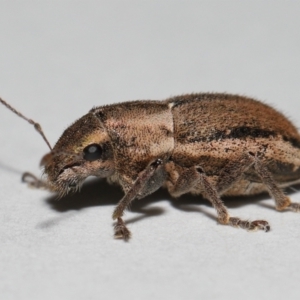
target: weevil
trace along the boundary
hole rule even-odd
[[[21,114],[0,98],[2,104],[35,126],[51,149],[41,160],[46,178],[43,182],[27,172],[22,177],[36,187],[45,187],[61,196],[77,190],[88,176],[95,176],[106,179],[111,183],[117,183],[123,188],[124,195],[117,205],[113,213],[115,237],[128,240],[131,235],[122,218],[125,210],[134,199],[140,199],[152,193],[161,187],[165,187],[174,198],[187,193],[201,195],[210,202],[216,210],[218,221],[222,224],[252,230],[260,229],[266,231],[270,230],[270,224],[264,220],[250,221],[231,216],[220,196],[236,196],[253,195],[268,192],[275,201],[276,209],[280,211],[288,209],[296,212],[300,212],[300,203],[293,203],[282,189],[300,182],[300,136],[295,126],[282,114],[270,106],[256,100],[242,96],[228,94],[204,93],[178,96],[162,101],[134,101],[97,107],[92,109],[68,128],[64,132],[52,149],[39,124]]]

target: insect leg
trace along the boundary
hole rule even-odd
[[[245,171],[246,172],[254,163],[254,158],[247,153],[240,158],[240,159],[229,162],[221,171],[216,184],[216,188],[219,193],[223,194],[227,190],[237,181],[241,178]]]
[[[264,166],[259,157],[255,157],[255,162],[254,167],[261,179],[268,189],[270,195],[274,198],[277,210],[281,211],[285,209],[289,209],[296,212],[300,212],[300,203],[295,203],[291,202],[289,197],[285,195],[278,185],[274,180],[271,173],[270,173],[268,169]]]
[[[262,220],[258,220],[252,221],[242,220],[236,217],[230,217],[225,206],[220,198],[217,190],[209,181],[205,175],[204,172],[200,172],[200,182],[208,198],[217,211],[218,215],[218,219],[221,224],[230,225],[234,227],[238,227],[249,230],[254,230],[261,229],[265,231],[269,231],[270,227],[267,221]]]
[[[269,231],[271,229],[267,221],[261,220],[250,221],[242,220],[236,217],[230,217],[226,207],[222,201],[220,197],[219,193],[217,189],[209,180],[204,171],[201,167],[192,167],[181,173],[177,181],[173,187],[170,187],[170,192],[173,196],[177,196],[190,191],[197,185],[200,185],[202,190],[204,191],[204,196],[211,202],[213,206],[216,210],[218,215],[218,221],[222,224],[226,225],[230,225],[234,227],[238,227],[243,228],[248,230],[252,230],[261,229],[265,231]],[[236,171],[230,174],[233,175],[228,179],[221,179],[220,182],[232,183],[236,180],[242,175]],[[252,165],[251,160],[250,163],[243,167],[242,170],[245,169],[245,170]],[[222,176],[226,176],[227,172],[224,172]],[[246,160],[245,160],[245,162],[250,162]],[[237,176],[232,176],[235,174]]]
[[[200,185],[205,193],[205,197],[210,201],[216,210],[218,215],[218,219],[220,223],[225,224],[229,223],[229,215],[226,208],[221,199],[216,189],[209,181],[202,168],[200,167],[191,167],[181,173],[179,177],[173,186],[169,186],[169,191],[172,196],[177,197],[183,194],[190,192],[195,186]]]
[[[22,182],[23,182],[27,183],[29,187],[33,188],[42,189],[46,189],[51,190],[51,189],[47,183],[45,181],[41,180],[31,173],[27,172],[26,172],[22,174],[22,179],[21,177]]]
[[[123,216],[125,210],[135,198],[139,196],[148,181],[153,176],[155,172],[163,163],[162,159],[158,159],[146,166],[146,169],[139,173],[139,174],[133,185],[120,201],[114,211],[113,216],[113,220],[117,219],[117,222],[115,226],[115,238],[122,238],[127,241],[130,237],[130,232],[125,225],[125,224],[121,217]]]
[[[216,210],[218,215],[218,219],[221,224],[228,224],[230,220],[230,217],[226,207],[221,199],[217,190],[209,181],[202,168],[196,167],[195,167],[199,175],[199,183],[202,187],[205,192],[206,195],[205,195],[212,204]]]

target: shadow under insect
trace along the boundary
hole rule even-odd
[[[108,184],[105,180],[93,179],[87,181],[83,186],[80,192],[74,194],[70,194],[58,200],[56,194],[46,199],[51,208],[59,212],[66,212],[72,210],[79,210],[90,207],[99,206],[115,206],[123,196],[123,192],[119,186]],[[185,212],[199,212],[216,221],[218,216],[206,208],[212,207],[210,203],[202,197],[189,194],[184,195],[179,198],[175,199],[169,195],[167,190],[162,188],[154,193],[142,199],[133,201],[129,211],[142,214],[142,216],[133,217],[126,221],[127,224],[139,221],[145,218],[162,215],[165,210],[157,206],[147,207],[151,204],[166,200],[175,208]],[[263,200],[270,199],[269,195],[267,193],[254,196],[224,197],[224,201],[230,210],[243,206],[252,205],[256,203],[260,206],[274,210],[275,209],[274,205],[266,203],[259,203]],[[300,185],[287,189],[286,192],[290,194],[300,189]]]

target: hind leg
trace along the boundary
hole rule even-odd
[[[269,193],[275,201],[276,209],[280,211],[287,209],[289,209],[295,212],[300,212],[300,203],[295,203],[291,202],[289,197],[285,195],[283,191],[275,181],[271,173],[264,164],[260,153],[255,154],[253,153],[247,153],[238,161],[229,163],[221,172],[216,187],[219,192],[223,192],[225,191],[236,182],[249,167],[254,166],[255,170],[259,176],[262,182],[266,187],[268,189]]]
[[[227,190],[233,183],[239,179],[242,175],[249,167],[254,166],[255,170],[261,179],[262,183],[266,186],[270,194],[275,201],[276,209],[280,211],[287,209],[291,210],[295,212],[300,212],[300,203],[291,202],[290,198],[284,194],[284,193],[277,183],[275,181],[271,173],[264,164],[261,158],[261,154],[259,153],[255,154],[251,153],[247,153],[238,161],[229,163],[222,171],[219,177],[216,188],[219,192],[223,192]]]
[[[300,203],[291,202],[290,198],[284,194],[284,192],[280,189],[278,185],[274,180],[271,173],[268,170],[263,164],[260,160],[260,159],[256,157],[254,166],[263,183],[266,185],[271,196],[274,198],[277,210],[280,211],[287,209],[291,210],[295,212],[300,212]]]

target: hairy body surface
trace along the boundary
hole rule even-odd
[[[281,189],[300,182],[300,136],[295,126],[283,115],[271,107],[253,99],[237,95],[208,93],[177,96],[163,101],[133,101],[93,108],[90,112],[78,120],[65,131],[54,147],[42,160],[46,177],[45,184],[37,180],[36,185],[46,187],[63,195],[78,189],[85,178],[91,175],[106,178],[111,182],[121,185],[125,194],[114,211],[113,218],[117,220],[115,228],[115,236],[126,240],[131,236],[122,218],[124,211],[134,199],[142,198],[163,186],[175,197],[188,193],[201,194],[215,206],[220,223],[252,230],[261,229],[267,231],[271,228],[266,220],[246,221],[236,217],[231,217],[221,199],[221,195],[236,196],[253,195],[267,191],[274,199],[277,210],[289,209],[295,211],[300,211],[300,204],[291,202]]]

